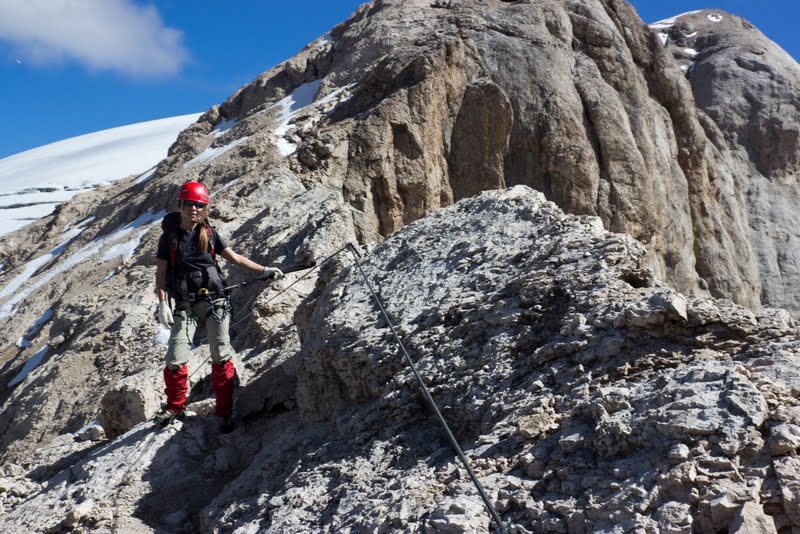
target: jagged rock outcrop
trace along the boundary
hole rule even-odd
[[[325,169],[308,172],[337,187],[341,183],[346,200],[365,215],[357,224],[363,240],[385,235],[439,207],[482,188],[526,184],[542,191],[569,212],[600,215],[608,229],[627,232],[646,244],[656,274],[685,291],[705,290],[754,306],[760,305],[760,283],[753,251],[748,238],[746,209],[723,156],[714,149],[702,128],[686,79],[655,37],[640,24],[634,11],[624,2],[540,3],[453,2],[450,9],[432,9],[427,2],[379,2],[369,7],[369,16],[357,17],[332,33],[336,46],[352,52],[326,60],[325,79],[354,85],[352,98],[332,111],[331,120],[315,122],[316,132],[307,136],[312,146],[317,134],[341,138],[341,128],[349,129],[346,167],[331,161]],[[259,82],[258,88],[285,80],[278,68]],[[254,89],[246,88],[227,105],[244,102]],[[364,59],[376,58],[371,69],[364,74]],[[301,135],[308,130],[302,120],[296,122]]]
[[[452,2],[449,9],[432,9],[427,2],[378,2],[332,32],[333,50],[316,47],[268,73],[223,104],[228,113],[239,114],[258,108],[266,94],[280,96],[291,87],[324,74],[321,93],[353,84],[352,96],[332,111],[330,120],[309,117],[296,119],[301,171],[343,190],[347,201],[364,214],[356,223],[363,240],[386,235],[438,207],[481,190],[522,183],[542,191],[569,212],[599,215],[608,229],[629,233],[647,245],[656,274],[686,292],[706,290],[750,306],[773,305],[796,309],[795,217],[791,209],[797,194],[796,168],[780,163],[798,150],[795,113],[777,114],[778,109],[793,109],[798,64],[741,19],[733,26],[719,21],[714,36],[684,38],[696,29],[690,22],[671,30],[678,60],[692,56],[691,87],[660,45],[656,34],[643,29],[631,8],[623,2],[543,3],[492,3]],[[330,146],[317,155],[322,137],[340,144],[340,157],[329,157]],[[769,175],[782,174],[778,184],[752,179],[765,164]],[[706,10],[680,20],[706,19],[718,13]],[[691,48],[695,41],[703,43],[705,53]],[[721,132],[728,132],[729,143],[722,142]],[[747,71],[765,80],[747,78]]]
[[[342,246],[353,241],[369,251],[366,266],[504,520],[525,532],[566,532],[621,529],[722,531],[772,525],[784,531],[800,527],[798,491],[797,332],[789,312],[761,306],[779,304],[796,314],[795,221],[787,210],[798,191],[790,150],[775,161],[755,131],[791,144],[791,115],[776,119],[785,99],[773,77],[797,68],[793,62],[773,63],[770,48],[753,75],[773,70],[771,102],[759,107],[751,97],[725,93],[706,61],[736,62],[743,45],[729,46],[737,27],[704,37],[709,46],[686,76],[682,59],[621,0],[514,2],[375,0],[291,59],[258,77],[184,131],[155,171],[76,197],[53,216],[3,239],[0,309],[4,338],[0,351],[0,525],[4,531],[62,529],[107,531],[344,530],[472,531],[489,527],[489,518],[425,411],[388,333]],[[236,413],[247,422],[230,438],[215,433],[201,347],[193,363],[192,417],[164,432],[154,433],[145,422],[159,402],[164,338],[153,319],[154,256],[160,218],[171,207],[177,184],[200,179],[212,192],[211,216],[233,249],[265,264],[298,271],[272,286],[250,286],[234,293],[233,343],[240,356]],[[730,125],[714,112],[718,97],[738,102]],[[228,270],[229,283],[242,282],[245,274]]]

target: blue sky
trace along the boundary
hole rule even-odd
[[[167,117],[205,111],[266,70],[298,52],[303,46],[346,19],[363,0],[315,0],[293,1],[239,0],[227,3],[205,0],[87,0],[76,2],[58,2],[50,0],[0,0],[0,97],[4,103],[3,133],[0,137],[0,158],[55,141],[108,128]],[[717,7],[747,18],[796,58],[800,57],[800,42],[796,36],[796,21],[800,19],[800,2],[793,0],[714,0],[710,3],[691,0],[636,0],[632,3],[646,22],[653,22],[690,10]]]

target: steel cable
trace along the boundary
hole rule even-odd
[[[406,362],[413,374],[421,391],[429,406],[436,416],[452,446],[476,488],[490,515],[498,526],[498,530],[504,534],[508,532],[501,520],[499,514],[493,505],[470,465],[469,462],[448,425],[404,345],[381,300],[373,288],[360,262],[360,256],[354,245],[349,243],[348,247],[353,256],[357,267],[380,311],[387,323],[395,340],[400,348]]]

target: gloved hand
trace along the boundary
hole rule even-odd
[[[173,315],[169,306],[168,302],[164,301],[160,301],[158,305],[157,314],[157,318],[160,324],[169,329],[174,322]]]
[[[267,278],[280,279],[285,276],[283,272],[278,268],[272,267],[265,267],[262,276]]]

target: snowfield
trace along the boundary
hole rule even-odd
[[[51,213],[58,204],[67,201],[79,192],[90,190],[98,184],[111,182],[131,175],[146,173],[167,155],[167,151],[182,130],[197,120],[200,113],[191,114],[151,121],[105,130],[53,143],[0,159],[0,236],[9,233]]]

